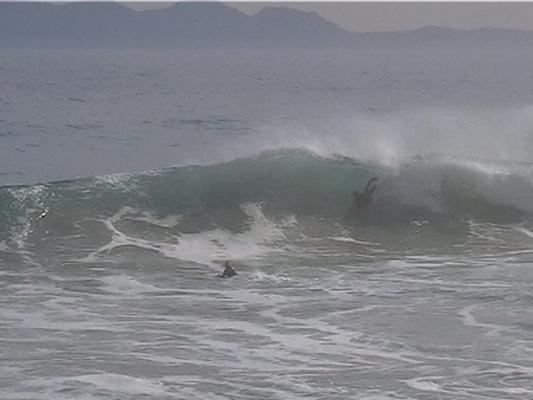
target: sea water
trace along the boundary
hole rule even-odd
[[[97,51],[0,50],[0,398],[7,399],[521,399],[533,397],[533,296],[533,219],[533,53],[527,49],[408,49],[389,50],[312,51]],[[354,208],[352,195],[373,176],[379,177],[373,205],[364,211]],[[232,279],[218,279],[224,261],[230,261],[239,274]]]

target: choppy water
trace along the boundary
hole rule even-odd
[[[475,53],[373,52],[361,54],[318,53],[286,54],[202,52],[2,52],[0,108],[0,353],[0,398],[12,399],[523,399],[533,396],[532,317],[533,170],[529,124],[533,118],[530,105],[532,58],[525,50]],[[354,209],[351,194],[373,176],[379,177],[375,204],[363,214]],[[233,261],[239,274],[230,280],[217,278],[224,260]],[[511,68],[502,55],[516,59]]]

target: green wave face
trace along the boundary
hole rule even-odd
[[[533,211],[533,185],[529,177],[532,171],[531,165],[511,165],[445,158],[434,155],[407,159],[393,168],[341,157],[324,158],[305,151],[292,150],[262,153],[256,156],[213,165],[180,167],[138,174],[119,174],[103,177],[26,186],[0,188],[0,243],[48,243],[74,238],[82,231],[88,246],[109,240],[110,233],[101,223],[127,210],[151,216],[159,221],[174,218],[173,232],[178,235],[208,232],[217,229],[235,233],[248,231],[254,218],[243,205],[254,204],[260,207],[262,215],[274,224],[278,224],[290,217],[303,221],[320,221],[324,232],[340,226],[350,229],[394,230],[408,232],[421,223],[442,231],[452,224],[461,231],[467,230],[469,221],[504,224],[523,222]],[[374,176],[378,178],[373,204],[365,210],[358,210],[353,203],[353,190],[362,191],[368,179]],[[160,234],[161,226],[147,223],[137,228],[136,236],[143,237]],[[125,219],[129,211],[119,215]]]

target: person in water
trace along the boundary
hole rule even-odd
[[[379,179],[376,177],[372,177],[367,183],[363,192],[359,194],[358,190],[353,192],[353,197],[354,203],[358,209],[363,209],[367,207],[374,201],[373,194],[376,189],[377,185],[373,184]]]
[[[49,210],[50,209],[46,208],[36,217],[35,221],[37,221],[47,216],[47,215],[49,211]]]
[[[234,276],[238,274],[237,273],[235,270],[227,260],[224,264],[224,270],[220,276],[222,278],[229,278]]]

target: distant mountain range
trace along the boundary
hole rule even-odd
[[[0,2],[0,48],[131,48],[157,47],[166,48],[350,48],[373,46],[489,46],[494,45],[533,46],[533,32],[516,30],[485,28],[468,31],[429,26],[412,31],[371,33],[359,33],[347,31],[311,12],[305,12],[283,7],[268,7],[251,16],[218,2],[181,2],[164,9],[137,11],[118,3],[74,3],[57,5],[45,3]]]

